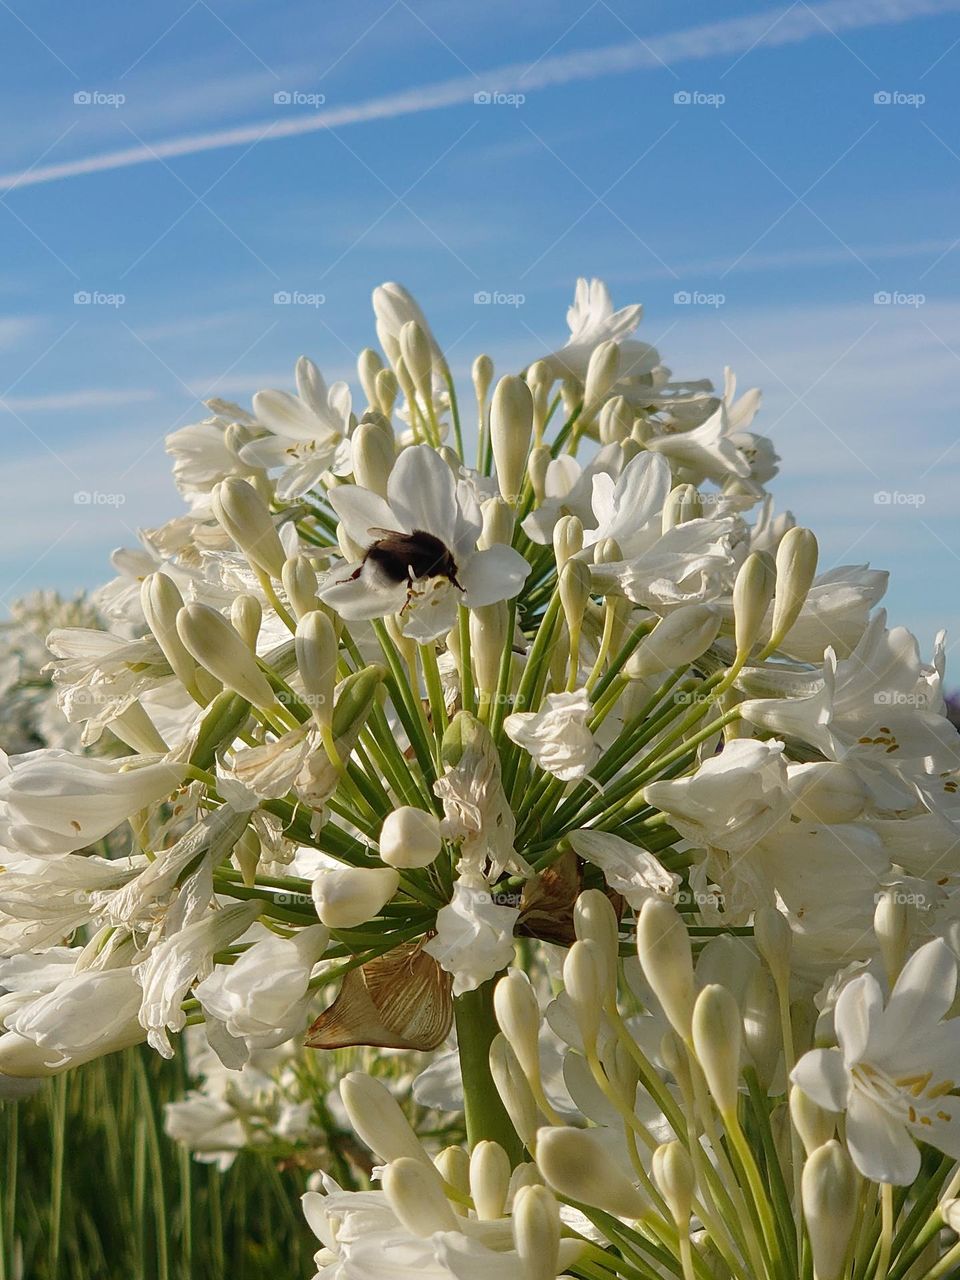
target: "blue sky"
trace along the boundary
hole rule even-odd
[[[517,3],[409,0],[348,5],[221,0],[139,6],[95,0],[81,6],[13,0],[0,6],[0,38],[7,53],[0,163],[0,429],[2,433],[0,595],[4,603],[38,585],[70,590],[105,579],[109,552],[180,510],[161,441],[169,430],[203,416],[200,399],[213,394],[246,401],[261,386],[289,386],[296,356],[309,353],[329,377],[352,376],[353,353],[374,340],[368,293],[380,280],[400,279],[418,296],[461,375],[482,349],[506,372],[564,341],[564,316],[577,274],[604,276],[618,304],[645,302],[641,337],[656,343],[677,375],[721,378],[724,364],[766,393],[757,428],[772,435],[784,462],[776,500],[819,531],[825,565],[867,562],[893,570],[888,609],[928,646],[940,624],[960,640],[957,480],[960,475],[960,244],[958,240],[960,2],[951,0],[831,0],[824,4]],[[281,292],[323,296],[322,305],[274,303]],[[476,293],[522,296],[520,305],[475,303]],[[120,504],[75,502],[76,492],[123,496]]]

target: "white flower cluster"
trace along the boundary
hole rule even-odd
[[[166,442],[188,510],[115,558],[119,576],[97,595],[106,628],[56,628],[50,642],[56,698],[87,744],[109,729],[127,754],[106,760],[51,747],[10,757],[0,778],[0,1082],[42,1077],[143,1040],[168,1057],[183,1029],[200,1025],[223,1071],[257,1081],[258,1064],[296,1037],[318,1053],[358,1045],[432,1053],[455,1031],[467,1144],[429,1157],[392,1099],[349,1077],[343,1099],[356,1133],[383,1163],[378,1191],[324,1184],[307,1202],[322,1276],[512,1276],[737,1277],[948,1276],[960,1256],[945,1227],[959,1220],[954,948],[960,939],[960,739],[945,715],[943,641],[927,664],[913,636],[877,610],[887,575],[858,564],[818,571],[816,537],[774,508],[765,488],[778,462],[769,441],[751,431],[760,393],[673,380],[655,349],[633,338],[641,308],[615,309],[603,283],[579,281],[566,346],[498,379],[487,355],[472,364],[473,413],[463,414],[454,376],[419,306],[399,284],[374,291],[379,346],[358,356],[359,401],[302,357],[294,393],[262,390],[249,410],[221,401]],[[235,1123],[215,1083],[168,1122],[194,1133]],[[218,1156],[240,1142],[236,1129],[206,1144]]]

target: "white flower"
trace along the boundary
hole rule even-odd
[[[322,955],[329,939],[329,932],[322,924],[301,929],[291,938],[269,936],[254,944],[232,965],[220,965],[195,988],[195,995],[205,1010],[222,1021],[231,1036],[253,1039],[259,1047],[271,1047],[289,1039],[303,1029],[311,994],[308,985],[314,964]]]
[[[136,876],[143,859],[108,860],[94,855],[66,855],[51,859],[25,859],[0,872],[0,954],[34,950],[55,944],[95,918],[98,913],[98,894],[112,894]]]
[[[599,475],[616,476],[622,464],[623,450],[619,444],[613,443],[602,447],[587,464],[583,465],[570,454],[563,454],[551,460],[546,470],[543,501],[522,521],[522,528],[532,541],[547,546],[552,539],[554,526],[563,515],[575,515],[587,528],[594,523],[592,500],[594,477]]]
[[[497,973],[509,963],[514,954],[513,933],[519,914],[519,908],[495,902],[487,887],[469,882],[462,877],[454,883],[452,900],[438,912],[436,922],[437,935],[424,944],[423,950],[433,957],[444,970],[454,975],[453,996],[474,990]]]
[[[321,589],[321,599],[348,621],[403,614],[405,634],[425,643],[449,632],[459,603],[474,609],[516,596],[531,568],[517,551],[500,543],[479,552],[476,544],[483,526],[479,506],[466,485],[459,486],[450,468],[437,452],[427,445],[417,445],[402,452],[388,479],[387,500],[361,486],[339,486],[330,493],[329,498],[351,542],[366,550],[382,536],[381,530],[427,533],[440,541],[453,557],[455,583],[447,577],[411,577],[412,585],[391,580],[368,559],[334,570],[330,584]]]
[[[348,438],[351,413],[351,396],[347,383],[337,382],[328,389],[320,372],[309,358],[301,357],[296,366],[297,397],[279,390],[260,390],[252,400],[257,420],[269,429],[272,435],[253,440],[241,449],[241,458],[248,464],[270,470],[283,468],[275,486],[278,500],[289,501],[299,498],[317,485],[324,471],[331,470],[336,474],[348,474],[352,465]]]
[[[574,377],[584,382],[592,351],[603,342],[613,340],[621,346],[621,376],[635,377],[651,372],[659,363],[659,354],[648,344],[627,340],[641,320],[643,308],[640,304],[633,304],[615,311],[610,293],[605,283],[596,278],[590,280],[580,277],[577,281],[574,301],[566,314],[571,336],[565,346],[545,359],[556,377]]]
[[[669,871],[649,852],[611,833],[584,829],[568,833],[566,838],[579,856],[600,868],[608,885],[613,891],[622,895],[630,906],[638,911],[648,898],[655,897],[673,900],[681,882],[679,876]]]
[[[871,974],[862,974],[846,985],[837,1000],[834,1017],[839,1049],[814,1049],[799,1059],[791,1080],[826,1110],[846,1112],[845,1135],[850,1154],[861,1173],[873,1180],[908,1186],[919,1175],[921,1159],[915,1141],[926,1142],[956,1159],[960,1158],[960,1101],[953,1095],[960,1056],[960,1020],[943,1021],[956,995],[957,969],[951,950],[939,938],[920,948],[905,965],[884,1008],[881,986]]]
[[[181,785],[186,776],[186,765],[163,761],[140,765],[140,758],[108,760],[77,756],[60,749],[45,749],[8,759],[0,753],[0,771],[7,770],[0,780],[0,843],[38,856],[67,854],[99,840],[136,812],[157,803]]]
[[[591,546],[604,539],[611,538],[617,541],[624,560],[629,560],[645,551],[661,534],[660,514],[672,484],[670,468],[666,460],[644,451],[630,461],[616,480],[608,473],[596,474],[593,480],[592,507],[596,527],[584,533],[584,547]]]
[[[165,437],[165,450],[174,458],[173,477],[179,492],[189,499],[207,495],[215,484],[232,475],[249,475],[249,467],[242,465],[237,455],[226,446],[225,429],[234,422],[247,427],[256,425],[256,420],[238,405],[220,400],[211,400],[206,402],[213,416],[201,422],[182,427]]]
[[[651,805],[669,814],[671,823],[692,843],[713,845],[732,852],[746,851],[771,832],[786,818],[794,802],[794,796],[789,787],[783,742],[735,739],[725,745],[721,753],[706,760],[694,774],[677,779],[653,782],[644,789],[644,799]]]
[[[427,339],[434,362],[435,371],[445,367],[444,357],[420,306],[404,286],[394,282],[387,282],[374,289],[372,299],[378,338],[389,360],[395,365],[400,355],[400,333],[406,323],[411,322],[418,324]]]
[[[588,728],[595,709],[585,689],[574,692],[547,694],[540,712],[514,712],[504,720],[504,729],[510,739],[529,753],[538,766],[563,781],[578,779],[586,775],[600,757],[601,749]]]
[[[213,954],[243,934],[260,912],[260,902],[242,902],[218,910],[161,941],[133,971],[142,991],[139,1019],[151,1046],[164,1057],[172,1058],[173,1051],[166,1031],[181,1031],[187,1020],[180,1003],[198,977],[204,977],[210,970]]]

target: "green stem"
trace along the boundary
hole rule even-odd
[[[456,997],[454,1001],[455,1018],[464,1097],[464,1106],[468,1145],[472,1149],[482,1140],[495,1140],[506,1150],[514,1166],[522,1160],[522,1146],[504,1107],[491,1074],[489,1062],[490,1045],[498,1032],[493,1006],[493,992],[497,980],[495,976],[477,989]]]

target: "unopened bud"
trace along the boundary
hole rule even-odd
[[[695,1187],[694,1171],[689,1155],[678,1140],[660,1145],[654,1152],[652,1162],[653,1177],[673,1217],[677,1228],[686,1232],[690,1218]]]
[[[709,604],[690,604],[681,606],[659,620],[652,632],[643,639],[626,663],[625,674],[632,679],[641,679],[687,666],[701,656],[715,640],[719,632],[722,620],[719,612]]]
[[[695,993],[692,954],[688,933],[682,917],[671,904],[662,900],[650,899],[643,904],[637,923],[637,951],[644,974],[658,999],[671,1026],[686,1042],[690,1039]]]
[[[399,874],[395,869],[388,867],[359,868],[345,865],[337,868],[324,868],[318,872],[313,882],[312,893],[314,905],[320,922],[335,930],[357,927],[376,917],[384,905],[393,898],[399,884]]]
[[[579,895],[574,906],[574,929],[577,940],[591,942],[596,949],[595,954],[601,964],[601,983],[603,991],[608,992],[616,985],[619,959],[619,927],[616,913],[606,893],[596,889],[588,889]]]
[[[434,862],[441,850],[440,822],[436,814],[411,806],[403,806],[386,815],[382,825],[379,840],[379,851],[382,862],[399,869],[425,867]]]
[[[526,1148],[532,1150],[536,1140],[538,1119],[537,1105],[532,1091],[509,1042],[502,1033],[498,1033],[491,1045],[489,1059],[491,1074],[498,1093],[514,1129]]]
[[[592,1135],[591,1131],[566,1127],[544,1127],[537,1132],[536,1153],[537,1163],[548,1185],[560,1196],[601,1210],[617,1217],[635,1220],[644,1214],[646,1207],[643,1197],[633,1184],[610,1158],[607,1148]]]
[[[287,559],[284,563],[281,575],[281,581],[294,614],[297,619],[317,609],[319,603],[316,592],[317,584],[317,576],[315,570],[305,556],[300,554]]]
[[[754,937],[758,952],[766,963],[778,987],[784,989],[789,981],[793,936],[788,920],[780,911],[773,907],[761,907],[756,912],[754,918]]]
[[[431,400],[433,362],[430,344],[422,327],[413,319],[403,325],[400,331],[400,349],[403,360],[421,400],[425,403]]]
[[[509,608],[504,600],[494,604],[477,607],[469,612],[469,629],[474,678],[481,692],[488,696],[495,695],[498,686],[501,663],[508,638]]]
[[[166,574],[158,572],[146,576],[141,585],[140,595],[141,605],[146,622],[175,675],[190,692],[196,692],[197,663],[182,642],[177,631],[176,620],[183,603],[182,595],[173,580]]]
[[[703,510],[701,495],[693,484],[682,484],[673,488],[668,495],[662,511],[661,526],[664,534],[676,527],[692,520],[702,518]]]
[[[620,345],[612,339],[600,343],[593,349],[588,364],[584,387],[583,409],[581,415],[581,422],[586,423],[593,421],[608,393],[617,380],[620,362]]]
[[[481,403],[485,403],[494,377],[494,367],[492,359],[486,354],[478,355],[473,363],[471,374],[477,400]]]
[[[776,584],[775,570],[768,555],[762,552],[753,552],[746,558],[737,575],[732,595],[737,656],[745,656],[750,653],[760,633]]]
[[[866,787],[852,766],[840,761],[816,761],[801,766],[796,772],[796,778],[791,778],[791,787],[796,786],[798,794],[795,811],[802,819],[832,825],[854,821],[862,814],[868,798]]]
[[[567,515],[559,518],[554,527],[552,539],[558,574],[567,562],[583,549],[584,531],[582,523],[577,516]]]
[[[623,560],[622,548],[617,540],[612,537],[605,537],[594,544],[594,564],[599,565],[617,563]]]
[[[358,356],[357,365],[358,377],[369,405],[373,407],[377,407],[376,379],[377,375],[384,366],[379,354],[371,348],[364,348]]]
[[[789,1099],[790,1118],[808,1156],[835,1136],[836,1114],[824,1109],[795,1084],[790,1090]]]
[[[513,508],[502,497],[494,497],[483,502],[481,509],[483,521],[482,531],[477,543],[478,549],[482,550],[501,544],[509,546],[513,538],[516,522],[516,518]]]
[[[402,1156],[392,1161],[384,1167],[381,1177],[382,1189],[391,1208],[403,1227],[413,1235],[423,1239],[436,1232],[457,1230],[457,1219],[432,1166],[416,1158]]]
[[[601,444],[622,443],[630,437],[634,422],[634,412],[623,396],[615,396],[605,402],[598,416],[598,429]]]
[[[838,1141],[832,1140],[817,1148],[808,1158],[802,1174],[801,1189],[803,1208],[809,1236],[816,1280],[840,1280],[857,1216],[859,1189],[857,1175],[850,1157]]]
[[[371,712],[374,700],[382,686],[387,671],[382,666],[372,664],[344,678],[340,684],[334,708],[332,730],[335,741],[347,737],[365,723]]]
[[[183,606],[177,617],[177,631],[185,647],[198,662],[224,685],[254,705],[263,708],[272,706],[276,700],[268,680],[258,666],[255,656],[233,626],[214,609],[206,605],[195,603]]]
[[[564,988],[586,1048],[589,1053],[595,1051],[603,1003],[603,991],[600,967],[603,961],[598,958],[596,945],[591,942],[577,940],[567,952],[563,966]]]
[[[327,615],[318,608],[303,614],[297,624],[295,636],[295,654],[307,701],[318,724],[328,726],[332,724],[338,657],[338,642],[334,626]]]
[[[470,1155],[460,1146],[449,1146],[440,1151],[434,1159],[434,1164],[445,1183],[461,1196],[465,1198],[470,1196]],[[454,1205],[455,1211],[465,1214],[466,1210]]]
[[[392,368],[384,368],[377,374],[375,386],[377,407],[382,414],[389,419],[392,413],[399,391],[399,381]]]
[[[481,1220],[495,1220],[503,1217],[511,1176],[511,1166],[509,1157],[503,1147],[495,1141],[483,1140],[476,1145],[471,1153],[469,1167],[469,1186],[477,1216]]]
[[[215,516],[228,535],[243,553],[254,568],[276,579],[280,578],[285,557],[285,552],[267,506],[251,484],[237,477],[230,477],[214,487],[211,494],[211,505]]]
[[[254,887],[256,883],[256,873],[259,865],[261,854],[261,843],[259,837],[252,826],[247,826],[239,839],[233,848],[232,856],[246,887]]]
[[[433,1165],[397,1102],[382,1083],[361,1072],[353,1071],[344,1076],[340,1084],[340,1094],[352,1129],[371,1151],[385,1162],[407,1157],[423,1162],[432,1170]]]
[[[540,1078],[539,1037],[541,1018],[538,1000],[528,977],[520,970],[510,969],[494,988],[494,1009],[497,1022],[510,1044],[524,1074],[536,1086]]]
[[[545,1186],[531,1186],[521,1189],[514,1204],[511,1218],[515,1248],[523,1268],[524,1280],[556,1280],[560,1253],[561,1225],[558,1204],[553,1194]]]
[[[382,497],[386,496],[387,482],[395,461],[395,445],[392,431],[379,422],[360,422],[351,438],[354,478],[357,484],[376,493]]]
[[[776,582],[769,648],[775,648],[781,643],[795,623],[802,609],[816,574],[818,555],[817,539],[811,530],[801,527],[794,527],[785,533],[779,544],[776,555]]]
[[[906,960],[911,931],[911,913],[903,894],[894,887],[879,894],[874,915],[874,931],[880,950],[889,984],[892,988]]]
[[[591,574],[587,564],[579,560],[570,560],[565,565],[559,575],[559,591],[561,604],[572,639],[578,638],[591,590]]]
[[[547,471],[552,460],[552,454],[548,445],[537,445],[530,452],[527,465],[527,472],[534,495],[538,504],[543,503],[546,493],[546,479]]]
[[[231,605],[230,619],[233,626],[251,652],[256,653],[256,648],[262,623],[262,607],[257,597],[244,593],[235,597]]]
[[[500,379],[494,392],[490,415],[490,428],[495,466],[501,494],[507,502],[515,507],[521,492],[533,425],[533,404],[530,389],[521,377],[510,375]]]
[[[742,1023],[744,1047],[761,1083],[768,1087],[772,1083],[782,1049],[782,1041],[777,990],[770,974],[763,968],[758,966],[744,990]]]
[[[712,1095],[722,1116],[735,1115],[737,1106],[742,1036],[742,1019],[736,999],[728,989],[717,984],[710,984],[701,991],[694,1005],[692,1021],[692,1037],[694,1049]]]

